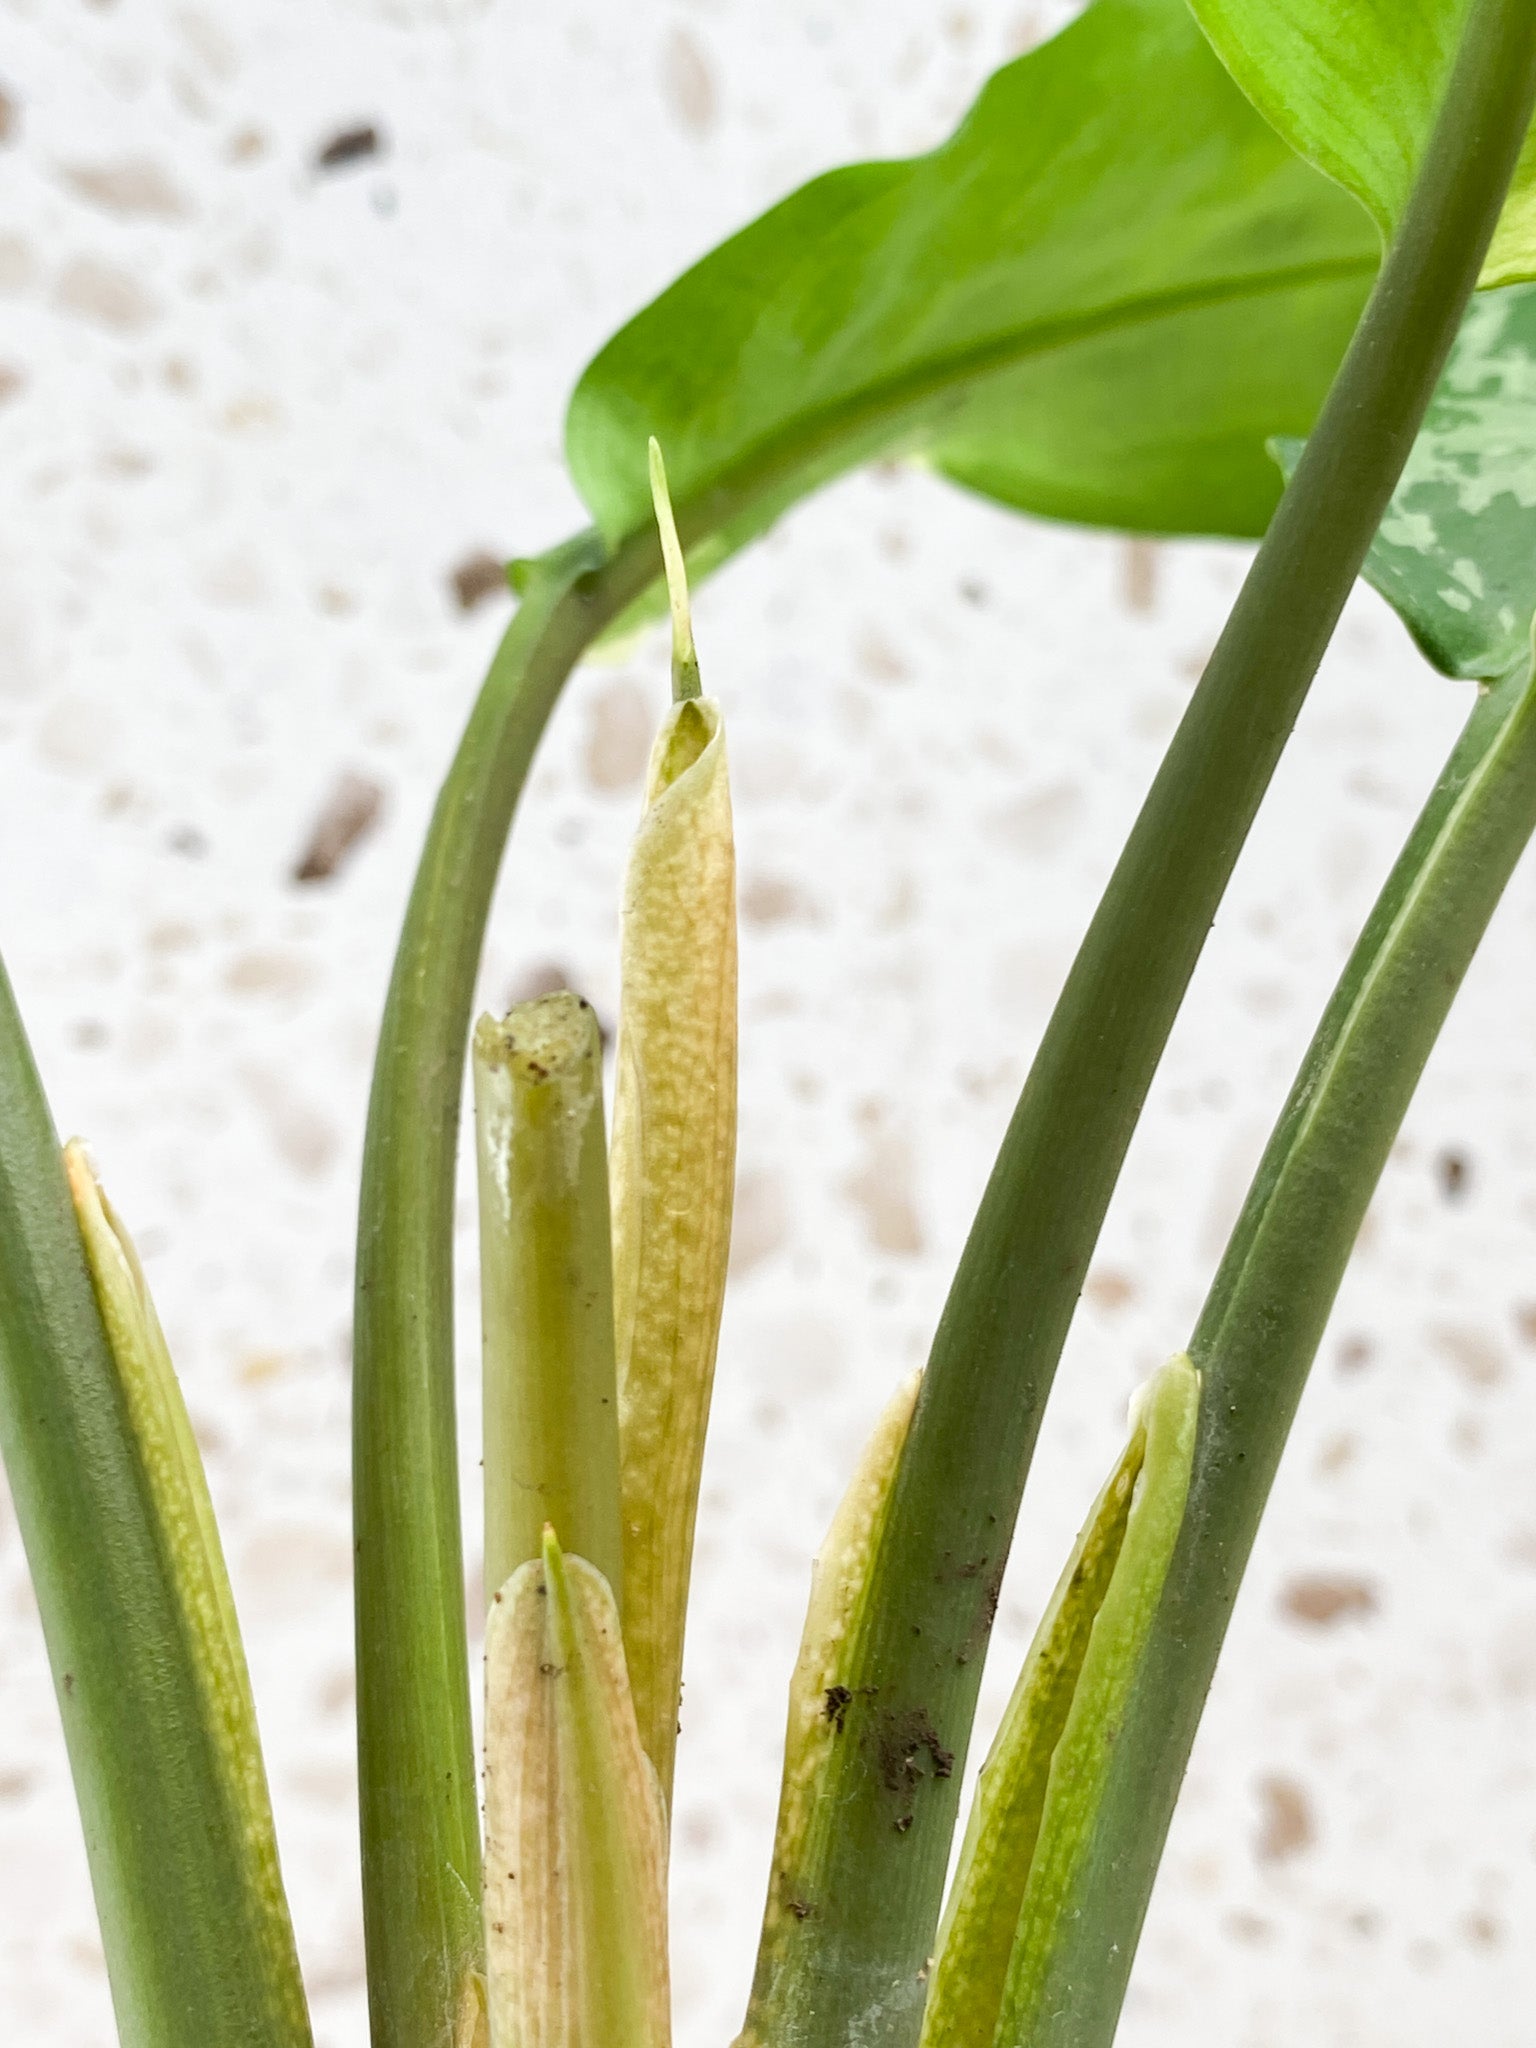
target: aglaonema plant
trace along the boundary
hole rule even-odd
[[[354,1429],[360,1797],[371,2022],[375,2048],[664,2048],[670,2036],[666,1869],[688,1582],[729,1242],[736,1090],[734,864],[723,711],[702,689],[683,562],[706,574],[821,482],[875,455],[913,457],[1002,504],[1090,524],[1264,537],[1242,591],[1088,930],[1007,1131],[923,1372],[895,1389],[820,1552],[797,1667],[746,2048],[1108,2048],[1178,1786],[1265,1497],[1357,1228],[1427,1055],[1536,815],[1536,147],[1536,14],[1525,0],[1293,0],[1095,0],[1070,29],[996,76],[952,140],[929,156],[822,177],[704,259],[602,349],[573,395],[567,449],[595,529],[513,568],[521,600],[441,793],[403,930],[374,1073],[359,1230]],[[120,2034],[128,2048],[285,2048],[310,2038],[243,1655],[203,1472],[138,1262],[80,1147],[60,1151],[8,984],[0,978],[0,1439],[37,1588],[84,1823]],[[1363,566],[1434,664],[1477,689],[1473,712],[1358,942],[1285,1106],[1189,1344],[1148,1382],[1029,1652],[985,1766],[945,1895],[964,1764],[991,1618],[1041,1414],[1100,1223],[1203,939],[1351,586]],[[527,766],[568,672],[595,640],[654,611],[663,586],[673,619],[673,702],[661,717],[624,889],[611,1139],[596,1018],[571,991],[469,1023],[495,873]],[[480,1198],[487,1624],[483,1774],[472,1752],[452,1364],[452,1200],[460,1086],[472,1040]]]

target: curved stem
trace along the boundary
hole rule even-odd
[[[362,1177],[355,1309],[353,1446],[360,1816],[371,2019],[375,2048],[438,2048],[447,2043],[481,1948],[476,1777],[472,1750],[455,1419],[451,1268],[455,1166],[467,1035],[483,934],[510,820],[542,730],[568,672],[600,630],[656,576],[659,555],[653,536],[641,537],[606,560],[595,536],[583,535],[540,561],[489,672],[435,809],[397,952],[375,1065]]]
[[[1536,13],[1527,0],[1476,0],[1447,98],[1406,215],[1335,385],[1073,965],[1002,1147],[940,1322],[874,1567],[835,1800],[838,1813],[797,1943],[763,1953],[748,2025],[786,2048],[839,2048],[869,2038],[900,2048],[917,2032],[984,1649],[1029,1458],[1087,1265],[1141,1107],[1232,868],[1417,431],[1479,270],[1528,121],[1536,72]],[[895,1796],[881,1762],[890,1732],[919,1718],[936,1732],[935,1748],[957,1762]]]

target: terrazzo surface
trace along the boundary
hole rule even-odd
[[[347,1440],[350,1238],[369,1062],[394,936],[434,791],[510,603],[475,561],[548,545],[581,522],[558,452],[563,401],[580,365],[618,321],[716,238],[825,165],[939,140],[989,70],[1071,12],[1001,0],[517,6],[486,0],[0,0],[0,936],[62,1128],[85,1134],[142,1248],[207,1459],[254,1671],[292,1900],[322,2048],[366,2040],[354,1811]],[[912,471],[857,476],[800,510],[699,597],[699,649],[729,722],[741,865],[742,1110],[736,1254],[704,1493],[676,1806],[674,1991],[681,2048],[727,2042],[739,2023],[765,1875],[784,1694],[814,1549],[858,1445],[897,1376],[921,1359],[1005,1119],[1076,941],[1243,572],[1239,548],[1132,544],[1010,518]],[[1126,2048],[1383,2048],[1528,2041],[1536,1902],[1536,874],[1511,887],[1393,1154],[1306,1397],[1179,1813],[1121,2032]],[[1078,1518],[1116,1450],[1129,1389],[1185,1337],[1260,1146],[1334,975],[1468,705],[1464,689],[1429,675],[1382,604],[1355,596],[1210,943],[1099,1248],[1042,1442],[984,1692],[993,1721]],[[574,679],[538,759],[507,863],[481,981],[489,1005],[562,975],[614,1017],[618,879],[666,664],[656,636]],[[8,2039],[106,2048],[111,2016],[57,1721],[14,1517],[0,1496],[0,2025]],[[478,1456],[472,1206],[460,1201],[460,1362],[465,1469]]]

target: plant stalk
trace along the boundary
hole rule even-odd
[[[484,1016],[475,1030],[473,1064],[478,1133],[484,1381],[485,1596],[492,1603],[514,1570],[543,1556],[546,1526],[552,1526],[564,1550],[584,1558],[604,1575],[617,1602],[622,1598],[618,1408],[607,1149],[604,1130],[600,1033],[591,1006],[567,991],[516,1005],[500,1023]]]
[[[362,1173],[355,1308],[353,1449],[360,1823],[373,2048],[448,2048],[469,1980],[479,1971],[481,1952],[476,1774],[472,1747],[453,1377],[452,1248],[455,1165],[467,1035],[484,929],[510,821],[538,740],[564,680],[587,646],[657,575],[660,551],[649,534],[608,557],[590,533],[541,558],[498,650],[438,800],[401,933],[376,1058]]]
[[[1233,866],[1410,448],[1473,287],[1528,122],[1536,70],[1536,13],[1527,0],[1476,0],[1442,114],[1401,227],[1325,407],[1079,951],[1010,1125],[940,1321],[875,1564],[836,1798],[840,1815],[798,1943],[760,1969],[748,2025],[781,2048],[842,2048],[871,2039],[900,2048],[917,2032],[984,1650],[1029,1459],[1090,1256],[1144,1098]],[[922,1713],[956,1767],[924,1779],[902,1831],[880,1765],[882,1731]]]

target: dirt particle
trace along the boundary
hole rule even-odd
[[[316,152],[314,160],[316,170],[331,171],[373,158],[383,152],[385,145],[381,131],[373,123],[361,123],[336,131]]]
[[[59,173],[64,184],[78,197],[100,209],[121,218],[173,221],[184,219],[190,210],[186,197],[167,172],[150,158],[135,156],[107,163],[66,166]]]
[[[1470,1158],[1464,1151],[1447,1147],[1436,1156],[1435,1171],[1442,1196],[1449,1201],[1461,1200],[1469,1190],[1471,1170]]]
[[[15,99],[0,87],[0,146],[14,141],[19,131],[20,117],[19,108]]]
[[[1473,1947],[1487,1950],[1501,1946],[1504,1938],[1504,1926],[1490,1913],[1483,1910],[1474,1910],[1466,1915],[1462,1923],[1462,1927],[1467,1940]]]
[[[889,1133],[872,1137],[863,1163],[843,1181],[843,1191],[863,1215],[873,1248],[901,1257],[915,1257],[923,1251],[924,1236],[912,1189],[913,1163],[910,1146],[901,1138]]]
[[[679,1835],[687,1848],[697,1851],[705,1851],[716,1847],[723,1835],[719,1814],[711,1806],[698,1806],[685,1809],[678,1817]]]
[[[1157,544],[1145,538],[1129,538],[1122,546],[1122,592],[1125,608],[1133,614],[1144,615],[1151,613],[1156,604],[1159,558]]]
[[[214,79],[226,83],[235,76],[239,67],[238,50],[217,20],[209,14],[187,7],[177,11],[175,24],[195,62]]]
[[[797,1899],[791,1899],[786,1902],[789,1913],[798,1921],[803,1922],[813,1915],[814,1907],[807,1902]]]
[[[1290,1776],[1272,1774],[1261,1780],[1257,1788],[1260,1804],[1260,1823],[1254,1846],[1259,1863],[1272,1864],[1287,1860],[1306,1850],[1316,1840],[1316,1826],[1309,1800],[1302,1786]]]
[[[201,579],[202,593],[216,606],[244,608],[260,605],[267,596],[267,583],[259,564],[243,551],[233,550],[206,566]]]
[[[111,761],[119,745],[119,722],[108,708],[86,696],[68,693],[58,697],[40,723],[35,737],[39,754],[50,766],[65,772],[88,774],[100,771]]]
[[[1126,1306],[1136,1298],[1135,1282],[1123,1272],[1110,1268],[1098,1268],[1090,1272],[1084,1284],[1083,1294],[1094,1306],[1107,1311],[1114,1311]]]
[[[1519,1702],[1528,1702],[1536,1698],[1536,1624],[1527,1612],[1518,1612],[1500,1630],[1494,1646],[1493,1667],[1496,1686],[1504,1697]]]
[[[1060,852],[1071,838],[1085,808],[1082,793],[1073,783],[1059,782],[1044,789],[1018,797],[992,815],[987,822],[988,835],[996,843],[1028,857],[1045,858]]]
[[[772,928],[795,922],[814,923],[819,921],[815,905],[797,883],[785,877],[758,875],[745,882],[740,893],[740,912],[745,922],[758,928]]]
[[[660,80],[664,102],[680,127],[696,139],[704,139],[714,128],[718,119],[718,95],[713,69],[702,43],[682,26],[672,29],[663,46],[660,65]]]
[[[954,1754],[942,1744],[926,1707],[919,1706],[903,1710],[886,1709],[877,1716],[874,1733],[881,1780],[887,1791],[908,1797],[925,1777],[943,1781],[953,1774]]]
[[[275,949],[253,949],[237,955],[230,963],[224,975],[224,986],[229,993],[268,996],[291,999],[305,994],[313,984],[315,973],[314,963],[303,954]]]
[[[1444,1359],[1468,1385],[1482,1390],[1496,1385],[1505,1377],[1505,1363],[1499,1348],[1486,1333],[1464,1325],[1440,1325],[1430,1331],[1430,1341]]]
[[[897,683],[907,680],[911,674],[910,665],[877,628],[867,627],[859,637],[854,651],[861,671],[873,680],[884,683]]]
[[[1336,1356],[1337,1369],[1346,1376],[1364,1370],[1373,1360],[1373,1347],[1371,1341],[1363,1335],[1354,1335],[1341,1340]]]
[[[317,1111],[293,1092],[284,1077],[273,1069],[253,1066],[246,1068],[241,1077],[255,1103],[264,1116],[267,1129],[278,1155],[292,1171],[305,1180],[322,1179],[336,1157],[341,1144],[335,1128]]]
[[[1370,1581],[1346,1574],[1313,1574],[1291,1578],[1280,1594],[1280,1606],[1287,1616],[1308,1626],[1321,1628],[1334,1626],[1344,1621],[1362,1619],[1376,1612],[1379,1602],[1377,1593]]]
[[[266,1350],[249,1353],[242,1357],[237,1367],[237,1375],[242,1383],[253,1386],[267,1384],[283,1376],[289,1369],[292,1362],[286,1354],[277,1351]]]
[[[1319,1452],[1317,1460],[1317,1469],[1320,1474],[1332,1477],[1345,1469],[1354,1461],[1358,1448],[1357,1439],[1350,1432],[1339,1432],[1326,1439]]]
[[[503,560],[489,550],[476,550],[463,558],[450,574],[449,581],[459,609],[467,613],[497,595],[511,597]]]
[[[737,1176],[732,1221],[729,1266],[732,1277],[745,1274],[781,1248],[789,1234],[789,1213],[781,1176],[767,1170],[746,1170]]]
[[[584,759],[587,780],[594,789],[607,793],[629,790],[639,784],[644,774],[656,726],[656,709],[636,682],[622,676],[609,682],[592,700],[588,712]]]
[[[0,234],[0,293],[13,294],[27,290],[36,282],[40,271],[39,262],[29,243],[18,233]]]
[[[378,781],[350,770],[338,776],[313,825],[305,847],[293,869],[292,878],[296,883],[307,884],[332,878],[377,824],[382,813],[384,793]]]
[[[20,390],[24,381],[22,374],[14,368],[0,364],[0,403],[4,403]]]
[[[1228,1915],[1224,1924],[1226,1932],[1234,1939],[1250,1946],[1262,1945],[1271,1939],[1274,1931],[1272,1923],[1260,1915],[1247,1911],[1237,1911]]]
[[[843,1732],[848,1710],[853,1698],[853,1691],[845,1685],[837,1684],[825,1689],[823,1713],[826,1719],[831,1725],[835,1733]]]
[[[127,335],[142,332],[158,317],[159,305],[129,270],[97,258],[79,257],[66,264],[58,279],[53,300],[60,309],[111,332]]]

